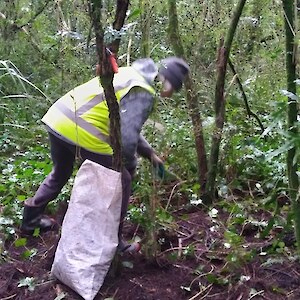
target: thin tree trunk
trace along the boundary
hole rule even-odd
[[[117,5],[115,17],[115,20],[113,24],[113,28],[118,31],[120,31],[122,28],[124,24],[129,4],[129,0],[117,0]],[[114,52],[117,56],[118,52],[120,43],[120,38],[118,38],[114,40],[110,46],[112,52]]]
[[[140,0],[140,5],[139,5],[142,11],[140,20],[141,22],[141,30],[142,34],[141,39],[141,52],[143,57],[149,57],[150,55],[150,28],[152,20],[152,15],[153,5],[150,4],[150,0]]]
[[[195,144],[196,148],[198,169],[199,182],[201,189],[201,193],[204,191],[206,182],[207,174],[207,162],[203,132],[202,122],[198,102],[198,100],[192,79],[190,75],[188,75],[184,83],[185,84],[187,104],[189,112],[189,115],[192,121],[195,140]],[[168,30],[170,41],[176,55],[176,56],[183,57],[185,56],[184,50],[179,32],[178,19],[177,15],[176,0],[168,0],[169,14],[169,23]]]
[[[295,1],[289,0],[282,0],[283,6],[286,37],[286,61],[287,83],[287,90],[294,95],[296,95],[296,59],[295,55],[296,53],[295,34],[295,15],[294,13]],[[296,147],[294,147],[287,152],[287,167],[289,187],[289,195],[292,201],[293,210],[295,227],[295,234],[299,253],[300,251],[300,211],[299,186],[299,179],[297,174],[298,164],[295,159]],[[297,123],[297,102],[295,99],[288,97],[288,113],[287,118],[288,130],[291,136],[298,136]]]
[[[149,198],[149,203],[145,202],[147,206],[148,217],[150,221],[150,223],[147,229],[146,237],[146,241],[143,247],[146,259],[150,262],[155,262],[156,260],[159,247],[157,235],[157,210],[159,206],[159,199],[157,193],[157,188],[156,183],[153,179],[153,188]],[[141,46],[140,46],[142,57],[150,57],[150,28],[152,20],[152,15],[153,5],[150,0],[139,0],[139,6],[142,10],[140,18],[141,30],[142,33],[141,38]]]
[[[210,154],[210,158],[208,176],[206,188],[206,193],[207,197],[206,202],[212,202],[214,198],[215,192],[215,183],[217,174],[218,166],[219,152],[222,136],[225,117],[225,102],[224,91],[227,63],[229,58],[229,54],[233,39],[237,26],[240,17],[245,4],[246,0],[241,0],[238,4],[225,40],[221,39],[220,46],[218,51],[217,64],[217,77],[215,91],[215,127],[214,132],[212,138],[212,144]]]
[[[117,54],[120,42],[120,39],[114,40],[110,46],[104,45],[103,41],[104,33],[101,21],[101,14],[102,0],[91,0],[91,14],[96,37],[96,45],[98,57],[98,61],[100,68],[100,81],[103,88],[109,110],[110,128],[110,141],[113,151],[113,168],[119,172],[122,168],[122,149],[121,142],[120,123],[119,106],[115,94],[113,83],[114,74],[112,68],[111,63],[108,56],[110,55],[107,51],[108,47],[115,54]],[[128,6],[128,1],[117,0],[116,18],[113,25],[114,29],[119,30],[122,28],[125,19]]]

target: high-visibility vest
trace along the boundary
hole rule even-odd
[[[73,89],[55,102],[41,120],[55,132],[77,145],[93,152],[107,154],[112,154],[112,149],[109,143],[109,110],[105,98],[104,91],[97,76],[91,80]],[[116,97],[118,102],[134,87],[140,87],[154,95],[155,91],[137,71],[131,67],[121,67],[116,75],[115,73],[113,83]]]

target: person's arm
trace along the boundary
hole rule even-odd
[[[140,134],[137,147],[137,151],[138,155],[139,155],[150,160],[152,162],[153,166],[157,168],[158,167],[161,165],[163,165],[163,161],[158,157],[154,150],[142,134]]]
[[[137,146],[137,151],[138,155],[139,155],[150,160],[151,160],[151,157],[154,151],[150,144],[148,142],[142,134],[140,134]]]
[[[140,133],[143,125],[149,116],[152,109],[154,100],[152,95],[148,92],[141,88],[137,87],[132,89],[125,97],[121,99],[120,104],[121,137],[122,139],[122,150],[124,162],[125,167],[131,172],[135,170],[137,162],[136,154],[140,137]]]

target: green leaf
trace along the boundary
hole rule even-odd
[[[38,237],[40,234],[40,228],[35,228],[33,234],[34,237]]]
[[[24,195],[17,195],[17,199],[21,201],[27,200],[25,199],[28,198]]]
[[[206,277],[207,281],[211,283],[220,285],[224,285],[228,284],[228,279],[221,277],[219,277],[213,274],[207,274]]]
[[[38,250],[34,248],[29,250],[28,249],[22,253],[22,258],[25,259],[31,258],[37,254]]]
[[[27,277],[25,278],[20,280],[18,286],[19,287],[28,287],[29,292],[30,291],[34,291],[36,285],[35,282],[35,278],[33,277]]]
[[[128,21],[132,19],[133,19],[141,14],[141,9],[136,9],[132,11],[129,15],[127,19]]]
[[[21,239],[17,239],[14,243],[15,246],[18,247],[25,246],[27,242],[27,239],[25,238],[19,238]]]
[[[281,94],[288,97],[289,98],[293,100],[298,101],[299,97],[298,99],[298,96],[286,90],[280,90]]]

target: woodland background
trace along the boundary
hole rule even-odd
[[[144,252],[146,260],[155,258],[166,249],[162,247],[170,237],[179,236],[185,240],[185,245],[175,244],[181,249],[180,264],[191,265],[184,259],[194,257],[194,267],[190,267],[197,279],[188,285],[178,282],[178,288],[186,293],[182,299],[200,299],[205,295],[219,295],[211,299],[230,299],[230,291],[234,291],[232,299],[298,299],[298,260],[295,230],[297,223],[298,183],[299,139],[297,122],[291,124],[290,110],[298,117],[298,98],[296,90],[289,89],[287,63],[288,59],[286,23],[292,30],[294,41],[293,61],[296,68],[295,85],[298,85],[297,72],[298,9],[296,1],[263,0],[241,1],[232,0],[164,1],[131,0],[124,26],[118,33],[112,28],[116,6],[115,1],[102,1],[102,25],[105,30],[104,42],[108,44],[117,38],[121,39],[118,55],[118,66],[124,66],[141,57],[150,57],[156,62],[181,51],[191,68],[191,75],[182,92],[166,100],[157,98],[155,110],[144,128],[144,134],[164,160],[166,167],[181,178],[174,182],[158,182],[148,162],[141,160],[134,186],[134,193],[127,220],[135,229],[131,237],[143,236],[148,232],[153,232],[160,249],[149,246]],[[0,171],[0,267],[18,261],[33,263],[39,255],[39,247],[31,245],[31,240],[20,236],[18,230],[22,214],[22,202],[32,195],[51,168],[47,134],[40,119],[54,101],[69,90],[94,76],[97,60],[95,36],[90,14],[90,2],[81,0],[34,1],[26,0],[5,0],[0,2]],[[203,155],[210,172],[213,153],[212,146],[216,131],[215,123],[218,88],[218,54],[221,39],[227,36],[237,7],[241,2],[245,2],[232,39],[224,87],[225,111],[217,163],[212,168],[216,173],[213,189],[213,198],[202,189],[206,179],[199,155]],[[243,271],[249,264],[258,271],[265,262],[283,276],[283,270],[289,270],[284,281],[291,284],[282,286],[276,281],[271,287],[250,285],[255,272]],[[30,289],[25,299],[31,299],[38,276],[24,272],[17,276],[15,290]],[[202,224],[210,243],[201,235],[192,241],[196,229],[189,222],[188,231],[184,233],[178,222],[178,213],[182,222],[191,215]],[[57,199],[49,205],[48,212],[56,214],[61,204],[69,201],[73,177]],[[203,253],[211,253],[205,257],[205,267],[218,259],[218,266],[211,272],[206,270],[203,277],[199,277],[199,257],[203,264]],[[0,299],[8,299],[19,291],[0,291]],[[287,170],[292,170],[296,183],[292,189]],[[284,6],[291,7],[293,15],[289,22]],[[56,291],[57,299],[63,299],[68,294]],[[172,40],[175,26],[180,42]],[[203,137],[204,143],[199,150],[198,137]],[[223,290],[229,292],[224,297],[219,294]],[[293,152],[292,160],[287,159],[287,154]],[[155,214],[151,213],[155,201]],[[200,252],[201,244],[207,245]],[[113,296],[104,293],[103,298]],[[157,296],[153,299],[169,299]]]

